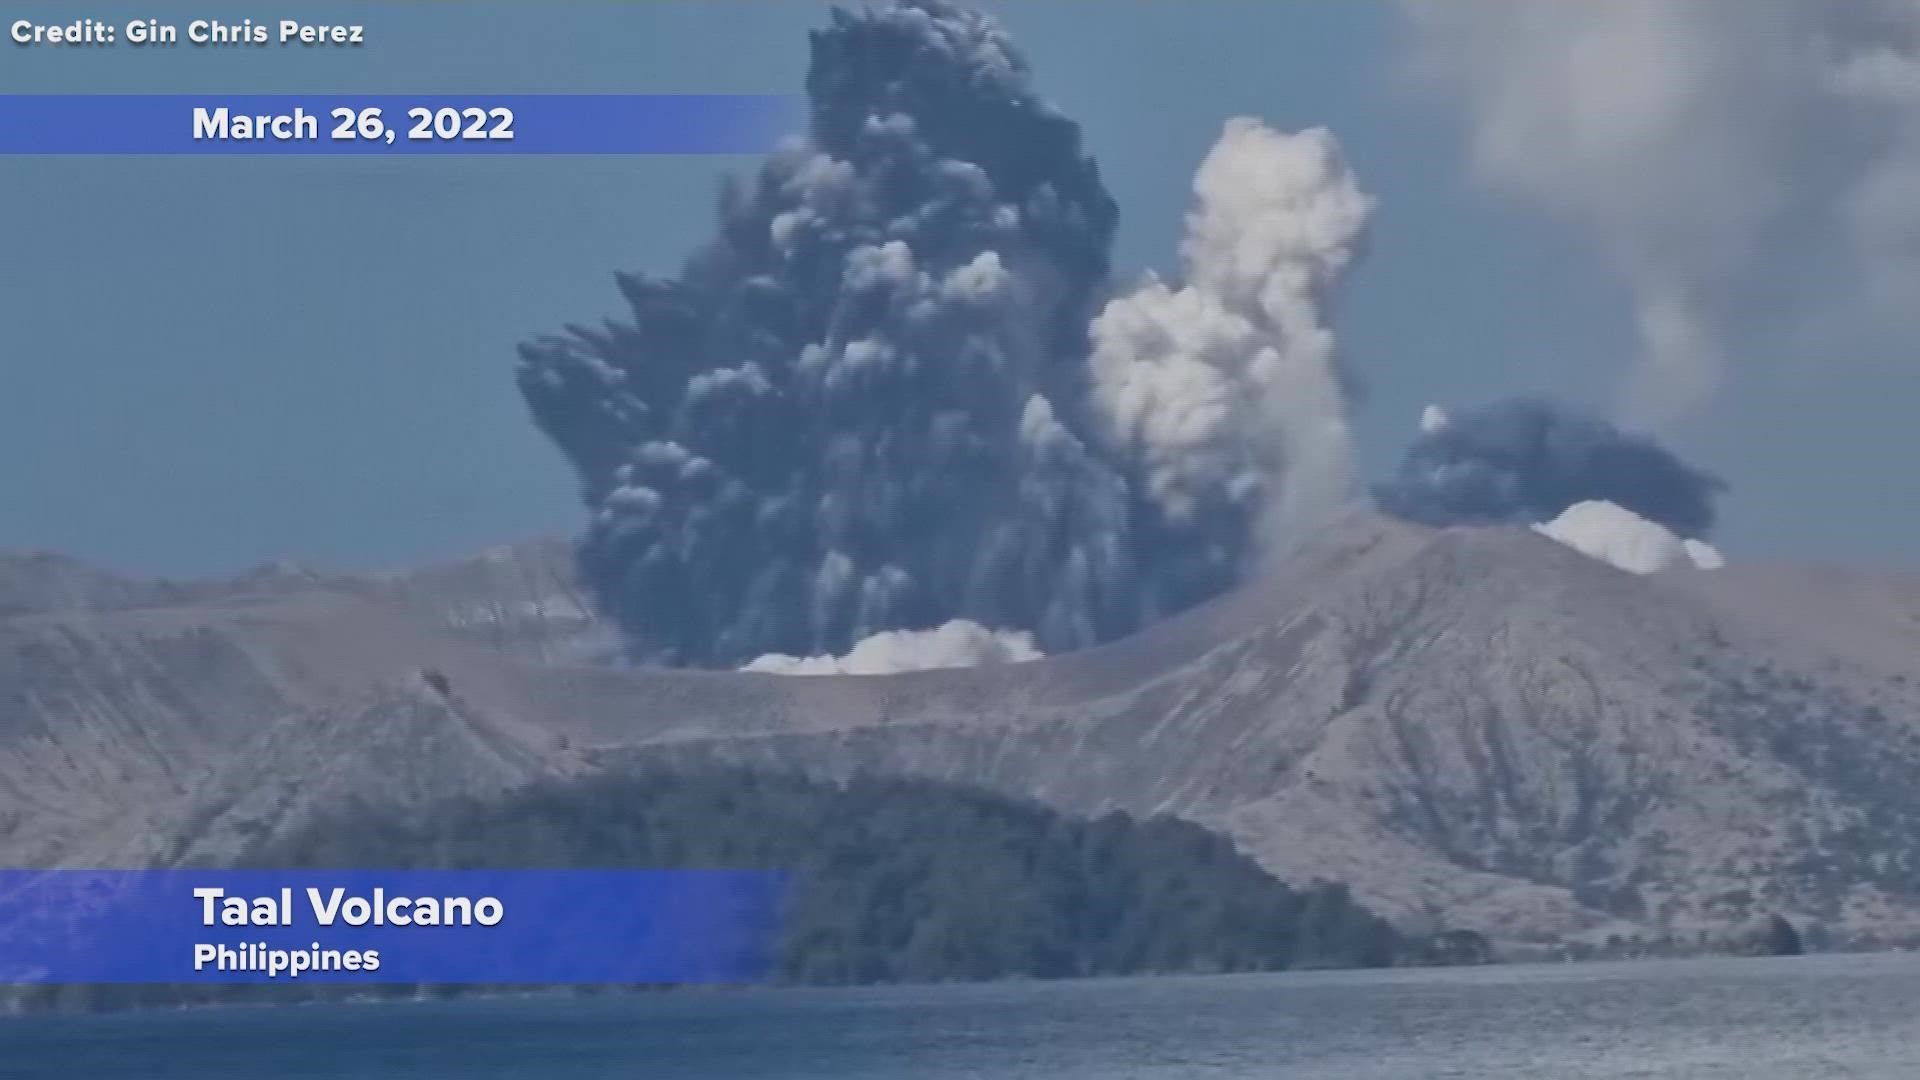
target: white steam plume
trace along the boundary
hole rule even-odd
[[[1635,574],[1649,574],[1677,568],[1719,569],[1725,562],[1713,545],[1694,539],[1682,539],[1664,526],[1608,501],[1585,501],[1573,505],[1550,522],[1532,526],[1533,530],[1589,556]]]
[[[935,628],[917,631],[903,630],[880,632],[859,641],[843,656],[796,657],[783,654],[767,654],[743,666],[742,671],[787,675],[866,675],[1032,661],[1043,657],[1029,632],[991,630],[969,620],[954,620]]]
[[[1418,65],[1457,93],[1469,111],[1471,163],[1484,183],[1528,198],[1586,230],[1632,289],[1642,356],[1628,391],[1629,420],[1659,424],[1705,404],[1729,370],[1728,356],[1780,363],[1811,350],[1825,356],[1875,338],[1903,357],[1920,333],[1920,307],[1910,302],[1920,281],[1920,3],[1915,0],[1613,0],[1585,2],[1402,0],[1414,23]],[[1761,309],[1784,325],[1755,327]],[[1753,302],[1763,287],[1785,301]]]
[[[1135,292],[1113,299],[1091,325],[1093,393],[1117,440],[1141,454],[1148,494],[1175,523],[1205,517],[1209,509],[1265,507],[1282,515],[1347,493],[1351,482],[1347,400],[1350,381],[1342,366],[1326,309],[1331,294],[1362,249],[1373,203],[1359,189],[1332,136],[1324,128],[1284,134],[1246,117],[1231,120],[1198,171],[1183,249],[1186,282],[1178,289],[1150,276]]]

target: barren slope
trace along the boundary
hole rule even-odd
[[[1023,666],[862,678],[618,671],[563,662],[610,644],[567,581],[564,546],[534,544],[433,571],[374,579],[268,571],[228,585],[142,586],[42,559],[61,574],[51,585],[11,562],[13,614],[0,614],[0,857],[15,863],[120,863],[219,858],[316,810],[350,801],[393,804],[509,786],[546,772],[624,766],[642,758],[714,757],[840,774],[869,768],[975,781],[1077,810],[1171,811],[1220,826],[1283,877],[1348,879],[1365,899],[1410,922],[1434,914],[1507,937],[1542,938],[1652,926],[1684,934],[1774,909],[1854,931],[1920,931],[1920,677],[1911,580],[1780,569],[1634,578],[1519,529],[1428,532],[1358,513],[1264,574],[1261,584],[1103,648]]]

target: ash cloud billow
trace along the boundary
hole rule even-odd
[[[933,629],[882,631],[858,642],[843,656],[794,657],[781,654],[767,654],[745,665],[741,670],[782,675],[879,674],[1024,662],[1042,658],[1029,633],[1022,631],[993,631],[968,620],[953,620]]]
[[[1513,399],[1454,414],[1431,408],[1423,415],[1420,435],[1408,448],[1393,475],[1375,489],[1378,502],[1389,512],[1424,524],[1540,524],[1554,521],[1577,503],[1606,503],[1651,522],[1683,540],[1706,538],[1715,523],[1715,498],[1724,488],[1723,481],[1690,465],[1651,439],[1627,433],[1603,421],[1542,400]]]
[[[1581,230],[1621,275],[1631,294],[1641,353],[1624,401],[1635,422],[1669,426],[1712,404],[1718,390],[1758,366],[1788,368],[1807,355],[1819,355],[1826,374],[1910,362],[1920,333],[1920,311],[1912,302],[1920,273],[1920,4],[1912,0],[1627,0],[1545,4],[1523,0],[1401,0],[1410,20],[1414,64],[1463,107],[1473,173],[1493,189],[1520,196]]]
[[[1266,519],[1312,490],[1339,487],[1345,455],[1345,384],[1322,305],[1356,253],[1368,210],[1328,135],[1275,133],[1252,121],[1234,121],[1197,178],[1185,285],[1149,284],[1110,300],[1109,251],[1118,213],[1074,124],[1035,95],[1026,63],[993,20],[938,0],[918,0],[834,15],[812,38],[808,130],[721,196],[717,235],[671,279],[618,275],[627,310],[618,318],[522,345],[518,382],[535,420],[574,465],[591,518],[579,552],[584,579],[644,663],[738,668],[764,656],[843,657],[874,635],[968,621],[986,632],[1026,633],[1047,654],[1104,641],[1222,590],[1236,580]]]
[[[1093,325],[1095,391],[1101,413],[1142,458],[1147,497],[1172,521],[1249,516],[1268,500],[1270,481],[1284,477],[1289,510],[1346,495],[1350,473],[1346,404],[1356,380],[1342,363],[1326,316],[1328,299],[1362,249],[1374,203],[1358,189],[1331,134],[1319,128],[1288,136],[1244,117],[1231,121],[1195,177],[1196,200],[1185,242],[1186,284],[1178,289],[1151,278],[1130,294],[1112,301]]]
[[[1576,503],[1550,522],[1530,526],[1536,531],[1586,555],[1632,573],[1651,574],[1679,568],[1718,569],[1725,563],[1717,549],[1699,539],[1682,539],[1666,527],[1607,501],[1585,501]]]

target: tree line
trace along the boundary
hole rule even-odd
[[[911,778],[863,776],[839,784],[796,774],[726,768],[649,768],[631,772],[546,780],[496,796],[461,798],[413,809],[361,806],[318,817],[249,851],[238,865],[257,868],[448,869],[636,868],[781,870],[789,877],[774,979],[789,986],[1267,971],[1306,967],[1359,967],[1463,960],[1424,940],[1409,940],[1333,882],[1294,887],[1275,879],[1216,832],[1170,817],[1137,818],[1118,812],[1087,819],[968,786]],[[468,991],[318,986],[46,988],[15,994],[13,1005],[104,1006]]]

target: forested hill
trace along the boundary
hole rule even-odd
[[[404,814],[361,812],[323,817],[246,859],[250,865],[275,867],[456,868],[619,867],[782,869],[793,874],[779,977],[791,983],[833,984],[1286,969],[1298,966],[1371,966],[1402,960],[1403,942],[1387,923],[1354,903],[1341,885],[1294,889],[1274,879],[1217,834],[1175,818],[1137,820],[1118,813],[1088,821],[974,789],[922,780],[858,779],[841,786],[790,775],[731,770],[651,772],[539,783],[490,800],[463,799]]]

